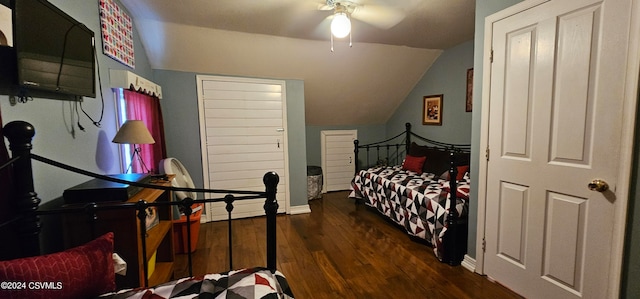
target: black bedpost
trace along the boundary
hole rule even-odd
[[[227,218],[228,237],[229,259],[229,271],[233,270],[233,244],[232,221],[232,212],[234,209],[234,204],[235,198],[232,194],[228,194],[223,198],[226,204]],[[268,237],[268,232],[267,235]]]
[[[406,139],[406,149],[405,154],[408,154],[411,143],[411,125],[408,121],[406,124],[405,122],[406,131],[405,129],[406,136],[405,141]]]
[[[137,215],[138,219],[141,243],[142,261],[147,261],[148,256],[146,252],[147,250],[147,237],[146,239],[147,234],[146,223],[148,203],[144,200],[140,199],[136,204]],[[148,274],[149,269],[148,268],[148,263],[143,262],[143,271],[144,283],[143,287],[149,287]]]
[[[12,168],[13,172],[14,193],[15,199],[11,204],[16,212],[24,217],[13,224],[19,240],[19,249],[16,253],[21,257],[35,256],[40,254],[39,235],[41,228],[40,220],[36,212],[41,201],[34,190],[32,163],[30,155],[32,147],[31,141],[35,134],[35,128],[30,124],[23,121],[14,121],[9,123],[4,127],[3,131],[9,142],[9,148],[12,153],[12,157],[20,157],[14,163]]]
[[[193,212],[191,207],[193,204],[193,199],[189,197],[185,197],[181,202],[183,210],[186,217],[186,233],[187,231],[186,239],[190,241],[187,242],[187,247],[188,271],[190,277],[194,276],[193,275],[192,250],[193,249],[191,243],[192,237],[191,224],[190,226],[191,220],[191,216]],[[229,249],[231,252],[231,247]]]
[[[272,171],[266,173],[263,177],[263,182],[266,189],[266,198],[264,208],[267,220],[267,267],[273,274],[276,270],[276,244],[276,218],[278,207],[276,196],[277,190],[277,185],[279,182],[279,175]]]
[[[447,225],[447,233],[443,239],[443,245],[445,252],[444,251],[443,261],[451,265],[457,265],[455,256],[456,244],[456,238],[455,236],[458,232],[456,225],[457,223],[456,203],[457,199],[457,184],[456,180],[457,176],[457,168],[455,164],[455,155],[452,149],[450,155],[449,184],[450,184],[449,201],[449,206],[446,223]]]
[[[453,145],[450,150],[450,162],[449,179],[450,189],[449,208],[446,221],[447,227],[447,232],[443,238],[443,243],[444,251],[443,262],[447,263],[450,265],[459,265],[462,261],[466,253],[467,243],[466,239],[468,230],[466,220],[462,224],[456,208],[457,202],[457,176],[458,172],[457,168],[455,147]]]
[[[354,143],[354,151],[355,173],[357,176],[357,174],[359,170],[359,155],[358,157],[359,151],[359,142],[357,139],[353,141]]]

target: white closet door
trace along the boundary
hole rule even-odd
[[[630,171],[632,133],[626,136],[621,132],[632,132],[634,115],[635,107],[637,80],[626,76],[637,72],[637,68],[628,57],[637,56],[637,51],[628,50],[632,0],[565,0],[546,2],[493,23],[491,32],[493,50],[488,104],[488,133],[486,193],[485,270],[487,275],[526,298],[616,298],[621,261],[615,258],[621,255],[624,238],[624,208],[628,197],[624,181]],[[604,180],[610,187],[604,188]]]
[[[286,128],[285,81],[207,76],[197,76],[198,87],[201,141],[203,162],[203,175],[205,188],[236,190],[264,191],[263,176],[267,171],[275,171],[280,177],[277,199],[280,204],[279,212],[285,212],[289,205],[288,195],[287,152]],[[236,218],[259,216],[264,215],[264,199],[236,201],[232,215]],[[223,202],[208,206],[207,219],[210,221],[228,218]]]
[[[350,188],[350,183],[354,176],[355,171],[354,150],[354,142],[357,138],[357,130],[329,130],[327,131],[321,131],[321,150],[322,168],[324,177],[323,192],[346,190]]]

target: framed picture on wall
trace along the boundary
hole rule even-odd
[[[103,53],[115,60],[131,68],[135,69],[135,62],[133,36],[133,22],[131,18],[118,4],[115,0],[99,0],[100,10],[101,34],[103,43]]]
[[[472,110],[472,106],[473,102],[472,101],[473,81],[473,68],[471,68],[467,70],[466,81],[466,107],[465,111],[467,112],[471,112]]]
[[[443,94],[435,95],[425,96],[423,99],[423,125],[442,125],[442,116]]]

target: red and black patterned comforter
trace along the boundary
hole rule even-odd
[[[419,174],[415,172],[404,170],[399,166],[382,166],[360,171],[352,180],[350,198],[363,199],[367,205],[375,208],[381,213],[403,227],[411,235],[428,241],[432,246],[437,257],[442,261],[443,246],[442,239],[447,230],[446,222],[450,205],[449,194],[449,182],[432,174],[426,173]],[[468,212],[469,177],[467,172],[463,179],[457,181],[457,192],[456,209],[460,217],[466,217]]]
[[[278,271],[271,273],[267,268],[251,268],[216,274],[208,274],[200,277],[184,278],[163,284],[152,288],[144,289],[137,289],[125,290],[110,294],[105,295],[98,297],[101,299],[132,299],[137,298],[141,299],[196,298],[236,298],[240,299],[244,298],[259,299],[285,299],[294,298],[284,275]]]

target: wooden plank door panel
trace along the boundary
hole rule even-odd
[[[326,130],[321,132],[321,146],[322,166],[324,177],[323,192],[348,190],[355,171],[354,150],[353,142],[357,137],[357,130]]]
[[[280,205],[279,212],[284,212],[288,203],[288,195],[286,157],[287,136],[284,129],[286,125],[285,89],[283,81],[209,76],[198,76],[198,82],[200,101],[200,112],[204,177],[208,188],[223,189],[233,189],[255,191],[264,191],[262,176],[268,171],[276,171],[280,177],[278,200],[286,203]],[[248,217],[264,215],[263,200],[257,200],[236,202],[233,214],[235,218]],[[223,203],[210,204],[208,219],[213,220],[227,218]]]

